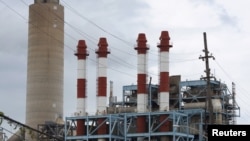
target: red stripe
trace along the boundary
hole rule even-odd
[[[83,120],[77,120],[77,132],[76,130],[77,134],[76,132],[77,136],[78,136],[86,134],[85,133],[85,120],[81,119]]]
[[[168,121],[164,121],[164,120],[169,116],[167,115],[161,115],[159,121],[160,119],[160,123],[162,123],[163,121],[165,122],[160,126],[160,129],[159,127],[160,132],[164,132],[171,131],[171,121],[167,120]]]
[[[160,76],[159,80],[160,78],[159,91],[162,92],[169,92],[169,86],[170,88],[169,83],[169,72],[160,72]]]
[[[97,81],[98,85],[98,94],[96,95],[101,96],[106,96],[107,90],[107,78],[105,77],[98,77],[98,81],[97,79],[98,83]]]
[[[107,127],[106,123],[103,124],[102,123],[106,120],[103,118],[99,118],[97,121],[97,125],[98,127],[100,125],[100,126],[98,129],[97,133],[99,134],[97,135],[103,134],[107,134]],[[100,124],[101,124],[102,124],[101,126]]]
[[[137,131],[136,129],[137,133],[141,133],[146,132],[146,121],[145,116],[138,116],[137,119],[136,126],[137,124],[136,128],[137,126]]]
[[[144,74],[139,74],[137,75],[138,79],[137,77],[138,84],[137,88],[138,86],[137,91],[139,92],[136,92],[140,94],[143,93],[147,93],[146,80],[146,76],[148,75]]]
[[[84,79],[78,79],[77,82],[77,98],[85,98],[86,96],[86,80]]]

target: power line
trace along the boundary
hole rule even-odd
[[[88,22],[96,27],[102,31],[121,41],[126,44],[130,46],[131,46],[131,43],[128,42],[119,37],[114,34],[109,32],[100,26],[98,25],[94,22],[85,17],[73,8],[66,2],[64,0],[60,0],[67,6],[68,6],[69,9],[77,15]]]
[[[52,13],[58,18],[63,21],[63,22],[71,28],[76,31],[80,34],[85,36],[92,44],[95,44],[93,40],[95,40],[94,38],[87,34],[83,32],[77,28],[73,26],[67,22],[66,23],[63,19],[59,18],[61,17],[55,13]],[[15,13],[19,16],[20,16],[25,20],[27,20],[27,18],[26,18],[15,10],[5,3],[3,4],[7,6],[6,7],[11,9]],[[115,62],[118,62],[118,64],[124,63],[122,64],[126,63],[125,61],[120,59],[120,58],[115,56],[115,55],[111,54],[117,59],[109,59],[112,60]],[[57,40],[56,38],[51,35],[49,35],[44,31],[41,30],[41,28],[36,26],[38,29],[45,33],[52,38],[56,39]],[[64,32],[65,34],[76,41],[78,40],[76,39],[65,31]],[[72,51],[76,50],[74,49],[73,48],[69,46],[64,43],[64,47],[65,46],[72,50]],[[45,20],[50,21],[47,19],[42,15],[36,11],[33,12],[35,12],[40,16],[42,16]],[[20,1],[24,4],[28,7],[29,7],[27,3],[26,3],[22,0]],[[132,65],[127,63],[128,66],[129,64],[129,68],[134,68],[134,66],[131,67],[131,66]],[[118,71],[116,72],[121,72],[123,71],[119,71],[117,69],[114,69],[112,70],[116,70]],[[96,62],[96,61],[90,58],[91,61]],[[93,51],[95,51],[95,49],[88,48],[91,49]],[[116,60],[120,60],[120,62],[119,62]],[[126,74],[124,71],[123,74]],[[62,43],[61,40],[60,42]]]

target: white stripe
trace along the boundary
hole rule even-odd
[[[77,114],[78,112],[79,116],[83,116],[86,115],[86,99],[84,98],[77,98]]]
[[[78,60],[78,65],[77,74],[77,78],[81,79],[85,79],[86,77],[86,60]]]
[[[169,92],[160,92],[159,95],[160,110],[161,111],[169,111]]]
[[[101,57],[102,58],[98,58],[98,72],[97,76],[100,77],[106,77],[107,75],[107,58]]]
[[[160,63],[160,70],[158,71],[163,72],[169,72],[169,52],[160,52],[160,61],[159,59]]]
[[[146,94],[137,94],[137,112],[141,113],[142,112],[146,112],[147,111],[147,107],[148,95]]]
[[[138,63],[137,70],[138,74],[147,74],[147,58],[146,54],[138,54]]]
[[[107,111],[106,112],[107,102],[107,98],[103,96],[97,96],[97,102],[96,100],[97,106],[97,113],[98,115],[102,115],[106,113]]]

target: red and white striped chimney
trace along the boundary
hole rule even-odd
[[[159,110],[162,111],[169,111],[169,70],[169,48],[172,47],[169,43],[170,38],[169,35],[168,31],[162,31],[161,34],[160,38],[160,42],[157,47],[159,47],[159,51],[160,55],[159,60],[159,83]],[[160,127],[160,131],[162,132],[166,132],[170,131],[170,127],[171,122],[170,121],[166,121],[166,117],[167,119],[168,115],[161,115],[160,118],[160,122],[164,122]],[[162,136],[161,139],[161,141],[167,141],[168,139],[168,137],[166,136]]]
[[[88,53],[86,49],[87,49],[87,47],[84,40],[79,40],[78,43],[77,48],[77,52],[74,54],[76,55],[78,60],[77,69],[77,112],[78,116],[85,116],[86,114],[86,59],[89,54]],[[77,120],[77,135],[84,135],[85,133],[85,121],[83,120]]]
[[[162,31],[161,34],[160,38],[160,42],[157,47],[159,48],[159,53],[160,51],[159,58],[159,66],[160,64],[159,71],[159,99],[160,111],[169,111],[169,74],[169,48],[172,47],[169,43],[170,38],[169,35],[168,31]]]
[[[149,49],[147,46],[146,41],[147,43],[146,36],[144,33],[140,33],[138,36],[137,43],[137,47],[135,47],[135,50],[137,50],[138,57],[137,74],[137,112],[140,113],[147,112],[147,102],[148,98],[147,91],[147,50]],[[137,119],[137,131],[138,133],[142,133],[145,132],[146,126],[145,121],[146,123],[145,116],[138,116]]]
[[[106,109],[107,105],[106,106],[107,98],[107,56],[110,52],[107,47],[108,45],[106,38],[103,38],[103,37],[99,39],[99,43],[98,44],[99,48],[96,52],[98,59],[98,67],[97,76],[98,74],[97,83],[97,113],[98,115],[102,115],[106,113]],[[100,125],[101,125],[99,129],[97,131],[98,134],[107,134],[106,128],[106,124],[101,124],[106,120],[101,118],[97,121],[99,126]],[[98,139],[99,141],[103,141],[105,139]]]

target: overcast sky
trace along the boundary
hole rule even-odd
[[[90,114],[95,112],[96,80],[96,57],[95,50],[100,37],[106,37],[109,45],[108,47],[112,53],[108,55],[108,81],[113,81],[113,93],[120,100],[122,93],[122,85],[136,84],[137,74],[137,53],[134,49],[137,37],[139,33],[145,33],[150,48],[148,52],[148,73],[154,84],[158,84],[158,50],[157,45],[161,31],[165,30],[169,31],[171,40],[173,46],[170,50],[170,75],[181,75],[181,80],[195,80],[200,79],[201,75],[205,75],[205,64],[202,60],[198,59],[200,55],[205,55],[202,51],[204,47],[203,38],[203,32],[206,32],[208,48],[210,52],[215,58],[215,60],[210,60],[210,68],[213,75],[224,83],[226,83],[231,92],[231,83],[235,81],[236,87],[236,100],[241,109],[237,123],[242,124],[250,124],[250,90],[248,89],[250,85],[249,77],[250,67],[250,51],[249,47],[250,43],[250,17],[249,12],[250,0],[244,0],[237,1],[231,0],[135,0],[61,0],[60,3],[65,7],[65,31],[64,98],[64,116],[71,116],[76,110],[76,99],[77,59],[74,54],[78,40],[85,40],[90,54],[88,58],[87,67],[87,87],[88,103],[87,110]],[[25,123],[27,60],[28,26],[28,6],[33,3],[33,0],[0,0],[0,91],[0,110],[10,117],[20,122]]]

